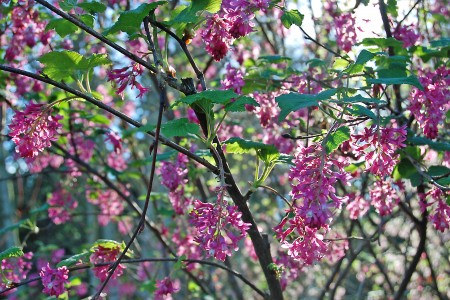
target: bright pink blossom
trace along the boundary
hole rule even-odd
[[[72,196],[69,192],[63,189],[59,188],[54,192],[53,192],[51,196],[47,201],[50,206],[48,209],[48,214],[51,220],[57,225],[65,223],[70,220],[70,213],[76,209],[78,205],[78,203]]]
[[[225,79],[221,81],[222,89],[226,90],[231,89],[233,89],[237,94],[241,94],[242,88],[243,87],[245,83],[243,79],[244,78],[244,74],[241,69],[232,67],[230,64],[227,64],[226,69],[226,74]]]
[[[230,45],[232,41],[232,37],[228,30],[232,27],[230,21],[223,17],[218,14],[214,14],[214,15],[207,19],[205,29],[200,33],[206,45],[206,50],[216,61],[220,61],[227,53]]]
[[[338,47],[346,52],[351,51],[353,45],[355,45],[357,36],[355,29],[356,27],[355,21],[355,17],[350,13],[343,13],[334,18],[334,22],[336,31],[336,40]]]
[[[171,294],[177,293],[180,289],[180,282],[177,280],[172,280],[168,277],[167,277],[162,280],[157,280],[156,285],[156,291],[154,292],[155,300],[171,300],[172,298]]]
[[[123,201],[117,192],[113,190],[107,190],[94,192],[89,190],[87,192],[87,198],[89,202],[93,204],[98,206],[100,210],[100,213],[97,218],[100,225],[105,226],[110,222],[112,218],[121,214],[124,209]]]
[[[109,247],[105,247],[98,245],[95,249],[94,253],[90,257],[90,262],[93,264],[108,262],[112,262],[116,261],[122,250],[120,245],[113,246]],[[96,277],[103,281],[107,278],[110,265],[103,266],[97,266],[92,269]],[[126,267],[120,263],[111,278],[114,279],[122,275],[123,271]]]
[[[436,229],[442,232],[450,228],[450,207],[447,203],[447,197],[449,197],[448,192],[447,194],[437,187],[434,187],[421,197],[421,201],[423,205],[422,210],[426,210],[426,207],[431,207],[429,215],[429,219],[433,224]]]
[[[384,180],[378,180],[371,186],[370,191],[371,204],[375,207],[376,211],[382,216],[388,215],[392,213],[393,209],[396,207],[400,200],[399,194],[396,188],[398,189],[402,187],[401,182],[398,182],[394,185],[392,181],[388,179]]]
[[[415,26],[411,24],[409,25],[403,25],[397,28],[395,32],[393,34],[396,39],[402,41],[403,43],[403,47],[406,48],[416,45],[416,43],[420,41],[420,34],[416,33],[414,29],[416,27]]]
[[[450,79],[450,74],[449,70],[446,66],[438,67],[435,72],[427,72],[418,79],[424,87],[423,91],[416,88],[413,89],[410,96],[410,106],[409,108],[419,124],[424,131],[425,136],[432,139],[436,138],[438,134],[438,125],[442,123],[446,112],[450,107],[450,95],[449,91]]]
[[[65,284],[69,283],[68,277],[69,271],[65,266],[54,269],[50,268],[49,263],[48,265],[42,268],[40,272],[40,276],[42,280],[42,283],[44,287],[43,292],[48,295],[57,297],[62,294],[66,292]]]
[[[399,128],[389,127],[380,127],[373,125],[369,128],[364,128],[364,132],[358,135],[352,135],[352,141],[356,154],[364,158],[366,164],[366,168],[373,174],[381,176],[389,176],[392,172],[394,167],[397,163],[399,156],[396,151],[400,148],[405,147],[406,133],[406,125]]]
[[[107,72],[108,81],[114,81],[118,87],[116,93],[123,98],[125,88],[129,85],[132,89],[136,87],[139,91],[138,98],[142,96],[149,91],[149,88],[144,88],[138,81],[137,83],[136,77],[142,75],[145,69],[138,63],[134,63],[130,66],[119,69],[114,69]]]
[[[0,290],[4,290],[10,286],[10,284],[17,283],[25,279],[32,268],[32,264],[31,260],[33,256],[33,252],[27,252],[21,257],[16,257],[4,259],[1,262],[1,272],[2,280],[0,280]],[[12,290],[4,294],[7,295],[13,292],[15,290]]]
[[[198,233],[194,240],[199,244],[201,248],[207,251],[207,257],[213,256],[219,260],[224,261],[227,255],[231,256],[233,250],[238,251],[238,242],[246,236],[246,232],[252,224],[243,222],[241,218],[242,213],[238,211],[236,206],[226,204],[224,197],[225,192],[222,187],[218,193],[218,201],[214,204],[208,203],[204,203],[198,200],[194,200],[194,208],[190,214],[190,222],[197,228]]]
[[[51,114],[52,109],[44,104],[37,104],[30,102],[23,112],[16,111],[11,123],[9,126],[12,139],[17,146],[16,151],[21,157],[33,159],[46,148],[51,147],[51,142],[57,140],[56,136],[59,130],[62,126],[59,122],[63,117],[59,115],[53,116]]]
[[[289,174],[292,190],[290,194],[295,204],[296,210],[296,214],[301,217],[306,225],[312,228],[318,228],[327,227],[332,215],[331,208],[340,208],[342,203],[347,201],[347,197],[341,197],[336,194],[335,186],[338,180],[347,185],[350,175],[343,170],[347,163],[344,161],[339,161],[324,153],[325,150],[319,145],[312,145],[306,148],[300,146],[293,162],[295,164],[290,170]]]
[[[349,214],[350,219],[355,220],[362,216],[366,214],[370,207],[370,203],[364,199],[365,198],[359,195],[357,196],[352,195],[350,198],[352,199],[348,201],[348,202],[346,207],[350,214],[350,216]]]
[[[105,140],[110,142],[113,146],[114,148],[114,152],[118,153],[118,154],[122,152],[122,139],[116,132],[112,131],[106,133],[106,138]]]

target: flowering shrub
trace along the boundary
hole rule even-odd
[[[248,299],[448,298],[448,231],[450,227],[449,60],[447,1],[356,1],[355,5],[344,1],[326,0],[311,3],[261,0],[123,1],[66,1],[22,0],[0,2],[0,101],[3,124],[0,156],[1,226],[0,252],[1,268],[0,296],[10,299],[59,297],[63,298]]]

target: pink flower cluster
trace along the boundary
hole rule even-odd
[[[51,114],[52,109],[43,104],[37,104],[30,102],[23,112],[16,111],[11,123],[9,126],[10,130],[9,134],[16,145],[16,152],[22,157],[30,159],[30,161],[46,148],[51,147],[51,142],[57,140],[55,136],[59,133],[57,132],[62,126],[59,122],[63,117],[59,115],[53,116]]]
[[[44,287],[43,292],[48,295],[58,297],[66,292],[65,284],[69,283],[68,278],[69,272],[68,268],[64,266],[56,269],[51,269],[48,263],[47,266],[43,267],[40,272],[40,276],[42,280],[42,283]]]
[[[424,131],[425,136],[432,139],[436,138],[438,134],[438,125],[443,121],[445,113],[450,107],[450,95],[448,86],[450,85],[450,74],[449,69],[445,66],[441,66],[434,72],[424,72],[423,76],[418,79],[424,87],[423,91],[416,88],[413,89],[410,96],[410,105],[409,109],[416,119],[420,126]]]
[[[447,197],[449,197],[448,192],[447,194],[437,187],[434,187],[425,194],[420,195],[421,201],[420,203],[422,211],[426,211],[427,207],[432,207],[429,217],[429,219],[433,224],[436,229],[442,232],[450,228],[450,207],[447,203]]]
[[[420,34],[416,33],[414,29],[416,27],[415,26],[411,24],[409,25],[403,25],[399,27],[398,26],[393,34],[396,39],[401,41],[403,42],[403,46],[404,48],[408,48],[415,45],[420,39],[421,38]]]
[[[373,174],[381,176],[389,176],[392,172],[394,167],[397,163],[399,155],[395,152],[400,148],[405,147],[404,141],[406,140],[406,125],[399,128],[389,127],[381,127],[373,125],[369,128],[364,128],[364,133],[352,135],[352,141],[356,154],[364,158],[366,162],[366,168]]]
[[[244,0],[234,0],[230,1],[223,1],[221,10],[217,13],[208,18],[201,35],[206,45],[206,50],[216,61],[220,61],[227,53],[230,46],[235,39],[245,36],[252,32],[254,25],[251,20],[254,18],[254,11],[259,10],[265,11],[268,7],[269,1],[265,0],[252,1]]]
[[[156,285],[156,289],[154,293],[155,298],[153,299],[158,300],[171,300],[172,298],[171,294],[177,293],[180,289],[180,283],[178,280],[174,281],[169,278],[170,277],[166,277],[162,280],[157,280]]]
[[[281,94],[276,92],[261,93],[255,92],[253,96],[260,106],[253,109],[254,113],[256,114],[260,121],[261,127],[268,127],[274,124],[278,124],[278,116],[280,112],[280,107],[279,109],[277,102],[276,104],[275,98]]]
[[[302,270],[305,265],[302,261],[296,260],[291,257],[284,251],[279,250],[277,256],[274,260],[275,264],[282,270],[280,281],[281,287],[283,291],[287,288],[288,284],[293,283],[300,275]]]
[[[353,45],[355,45],[357,36],[355,29],[356,28],[355,21],[355,17],[350,13],[343,13],[335,17],[334,16],[334,21],[336,32],[336,40],[338,47],[346,52],[351,51]]]
[[[288,250],[288,254],[293,260],[301,262],[305,265],[310,265],[322,259],[328,250],[327,243],[323,241],[323,235],[318,232],[318,228],[311,227],[305,222],[303,218],[297,214],[291,219],[285,217],[274,229],[277,239],[280,239],[281,247]]]
[[[213,257],[219,260],[224,261],[227,255],[231,256],[233,250],[238,251],[238,242],[246,236],[246,232],[252,224],[243,222],[241,218],[242,213],[238,211],[237,207],[233,205],[227,205],[224,196],[225,191],[222,187],[218,193],[218,198],[216,204],[204,203],[198,200],[194,200],[194,208],[190,214],[190,222],[196,227],[198,232],[194,239],[199,244],[201,248],[207,251],[207,257]]]
[[[117,259],[120,254],[122,250],[120,245],[113,246],[109,247],[105,247],[98,245],[95,249],[94,253],[90,257],[90,262],[93,264],[108,262],[113,262]],[[103,266],[97,266],[92,269],[96,277],[103,281],[107,278],[110,265]],[[123,271],[126,267],[121,264],[120,263],[111,278],[114,279],[122,275]]]
[[[190,199],[184,196],[185,191],[184,187],[187,182],[186,178],[188,171],[186,164],[188,161],[186,156],[180,153],[179,153],[177,157],[177,161],[174,163],[167,161],[163,161],[159,170],[161,177],[162,184],[169,189],[169,199],[174,209],[177,214],[184,214],[187,206],[191,203]]]
[[[22,280],[26,279],[27,276],[32,267],[32,263],[31,260],[33,256],[33,252],[27,252],[21,257],[8,258],[1,261],[1,272],[2,280],[0,280],[0,290],[3,290],[9,287],[11,284],[20,282]],[[9,291],[4,294],[6,295],[13,292],[14,290]]]
[[[76,156],[81,160],[85,162],[89,162],[92,157],[95,148],[95,144],[93,140],[88,138],[85,134],[77,133],[73,134],[68,134],[67,139],[69,142],[68,150],[70,154]],[[81,176],[82,174],[78,167],[77,163],[71,159],[66,160],[66,166],[69,168],[71,176],[76,177]]]
[[[97,218],[100,225],[105,226],[110,222],[112,218],[121,214],[124,209],[123,202],[119,195],[115,190],[107,190],[94,192],[89,190],[87,192],[87,198],[89,202],[99,207],[101,211]]]
[[[46,22],[40,20],[39,12],[33,8],[33,1],[25,1],[20,5],[14,6],[11,15],[11,33],[5,36],[11,36],[11,40],[7,42],[8,47],[5,54],[5,60],[12,61],[18,57],[24,56],[23,53],[26,46],[33,47],[37,44],[48,45],[53,33],[52,31],[45,32]]]
[[[382,180],[378,180],[374,183],[370,189],[370,198],[372,199],[371,203],[375,208],[378,213],[382,216],[391,214],[393,210],[399,202],[400,200],[399,194],[397,190],[403,190],[403,185],[400,180],[394,184],[389,178]]]
[[[350,195],[349,196],[349,200],[346,207],[350,214],[350,216],[349,214],[350,219],[355,220],[362,216],[366,214],[366,213],[370,208],[370,203],[364,199],[365,198],[359,195],[355,196],[354,194]]]
[[[51,220],[57,225],[65,223],[70,220],[70,213],[77,208],[78,202],[74,199],[73,199],[71,194],[67,191],[59,187],[55,192],[53,192],[51,196],[47,201],[50,206],[48,209],[48,214]]]
[[[107,71],[108,81],[114,81],[118,86],[116,93],[123,98],[124,96],[124,91],[127,86],[130,85],[132,89],[136,87],[139,91],[138,98],[143,96],[150,89],[143,87],[138,81],[137,83],[136,77],[142,75],[145,69],[138,63],[134,63],[130,66],[119,69],[115,69]]]
[[[244,74],[241,69],[232,67],[229,63],[226,67],[226,72],[225,79],[221,81],[221,85],[223,90],[233,89],[235,93],[240,94],[245,83],[243,77],[244,79]]]
[[[330,219],[332,215],[330,207],[340,208],[343,202],[347,202],[347,197],[340,197],[336,195],[335,187],[338,180],[347,185],[351,175],[344,171],[347,161],[340,161],[325,154],[322,146],[317,144],[306,147],[300,147],[297,152],[293,161],[294,165],[290,170],[289,174],[292,190],[290,194],[295,204],[295,212],[298,217],[302,219],[302,223],[311,228],[327,228]],[[331,203],[328,202],[331,198]]]

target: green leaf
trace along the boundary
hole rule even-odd
[[[440,179],[436,181],[438,184],[446,186],[450,185],[450,176],[446,177]],[[447,204],[450,205],[450,197],[448,197]]]
[[[368,78],[367,81],[372,84],[384,84],[388,85],[399,84],[408,84],[416,87],[421,90],[424,90],[424,88],[415,75],[411,75],[407,77],[397,78],[378,78],[376,79]]]
[[[438,40],[436,40],[430,41],[431,48],[432,47],[445,47],[450,46],[450,38],[446,37],[447,38],[442,38]]]
[[[347,109],[352,115],[357,116],[366,116],[372,119],[376,119],[376,115],[369,109],[363,106],[357,104],[353,104],[351,108],[347,108]]]
[[[103,124],[107,125],[110,124],[111,120],[106,117],[106,116],[98,114],[94,115],[89,115],[85,117],[84,118],[97,124]]]
[[[386,7],[387,12],[393,16],[393,17],[397,17],[398,16],[397,5],[397,0],[387,0],[387,9]]]
[[[374,54],[369,51],[364,49],[359,54],[355,62],[355,64],[359,65],[363,65],[375,57],[375,54]]]
[[[75,33],[78,29],[78,27],[69,21],[61,18],[56,18],[51,20],[50,20],[45,29],[46,31],[54,29],[55,30],[57,34],[63,38],[68,35],[71,34]]]
[[[113,240],[103,239],[98,239],[93,245],[91,248],[91,251],[95,251],[95,247],[96,249],[99,245],[100,246],[107,249],[114,249],[118,247],[119,245],[120,249],[123,249],[122,244],[124,244]]]
[[[446,175],[450,175],[450,169],[444,166],[431,166],[428,170],[428,174],[433,177],[437,177]]]
[[[4,259],[19,257],[23,256],[24,255],[23,251],[21,247],[13,246],[5,250],[0,253],[0,261],[2,261]]]
[[[57,265],[58,268],[63,266],[70,267],[76,264],[81,261],[81,262],[85,262],[88,261],[90,254],[89,252],[85,252],[83,253],[74,255],[70,257],[59,262]]]
[[[63,1],[59,1],[59,5],[62,10],[67,11],[65,12],[72,10],[70,9],[75,9],[77,5],[77,0],[65,0]]]
[[[249,153],[253,150],[255,150],[259,158],[267,164],[269,164],[277,160],[280,156],[278,149],[273,145],[265,144],[260,142],[256,142],[249,140],[242,139],[237,137],[233,137],[223,143],[227,145],[226,149],[228,153],[232,153],[239,154]]]
[[[184,260],[186,260],[186,255],[183,255],[179,257],[178,258],[176,262],[173,267],[172,271],[179,270],[181,270],[185,265]]]
[[[366,38],[362,40],[362,45],[367,46],[377,46],[381,48],[395,47],[399,47],[400,49],[403,45],[403,41],[399,41],[394,38]]]
[[[327,154],[329,154],[335,150],[344,142],[350,139],[350,128],[346,126],[341,126],[343,127],[340,127],[334,132],[329,135],[326,141],[325,147]]]
[[[95,27],[94,26],[94,22],[95,20],[93,16],[88,14],[84,14],[84,15],[79,16],[80,20],[86,25],[91,28]]]
[[[281,110],[279,117],[279,121],[283,121],[287,116],[290,113],[299,109],[308,107],[317,106],[319,105],[319,101],[330,99],[334,95],[336,94],[337,90],[335,89],[329,89],[315,95],[311,94],[304,94],[294,93],[284,94],[275,98]]]
[[[297,10],[286,10],[288,11],[284,11],[283,15],[281,17],[281,21],[284,27],[288,28],[288,29],[293,25],[297,25],[299,28],[302,24],[302,22],[304,18],[304,15],[302,14]]]
[[[92,1],[94,2],[83,2],[76,5],[81,8],[87,12],[91,14],[95,14],[104,12],[106,9],[106,5],[103,4],[103,3]]]
[[[195,23],[199,20],[198,13],[200,12],[206,11],[210,13],[215,13],[219,11],[221,6],[222,0],[192,0],[191,5],[180,12],[170,23]]]
[[[133,10],[125,11],[121,13],[117,22],[112,26],[104,31],[103,34],[105,36],[116,33],[120,31],[125,32],[129,34],[133,34],[134,33],[139,32],[142,23],[144,18],[149,14],[149,12],[155,9],[160,5],[167,3],[166,1],[156,1],[158,2],[140,4],[140,6]]]
[[[258,58],[258,62],[265,63],[271,63],[276,64],[291,61],[292,59],[292,58],[284,56],[278,55],[263,55],[265,56],[261,56]]]
[[[246,110],[245,105],[259,106],[259,103],[254,100],[253,98],[246,96],[242,96],[238,98],[235,101],[230,103],[225,106],[225,110],[228,112],[245,112]]]
[[[362,95],[359,94],[351,97],[344,97],[338,100],[333,100],[330,102],[343,103],[351,104],[354,103],[368,103],[383,104],[386,102],[383,100],[381,100],[377,98],[367,98],[362,96]]]
[[[405,158],[400,161],[394,168],[393,172],[393,176],[394,180],[406,179],[410,179],[413,175],[417,173],[417,171],[413,164],[407,159]]]
[[[450,143],[446,142],[436,142],[431,140],[424,137],[412,136],[414,137],[408,137],[406,141],[414,145],[427,145],[431,147],[433,149],[437,151],[450,151]]]
[[[194,123],[190,123],[188,119],[186,118],[182,118],[174,120],[173,120],[161,125],[161,131],[164,135],[165,136],[169,138],[174,136],[183,137],[191,135],[195,135],[199,134],[200,129],[199,125]]]
[[[231,90],[209,90],[187,96],[176,101],[176,103],[180,103],[190,104],[190,105],[200,100],[205,99],[210,100],[212,103],[225,104],[231,100],[231,99],[239,97],[239,95],[235,93]]]
[[[58,81],[77,76],[77,73],[84,73],[96,66],[108,64],[111,62],[107,59],[106,54],[94,54],[91,58],[86,58],[74,51],[54,51],[45,54],[38,59],[44,66],[43,72],[52,79]]]

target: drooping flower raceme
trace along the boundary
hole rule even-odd
[[[226,90],[229,89],[233,89],[237,94],[241,94],[242,88],[245,84],[244,79],[244,74],[241,69],[232,67],[229,63],[226,67],[226,72],[225,79],[221,81],[222,89]]]
[[[342,13],[334,18],[334,22],[336,30],[336,40],[338,47],[346,52],[351,51],[352,46],[356,44],[356,40],[357,36],[355,29],[356,28],[355,21],[355,17],[350,13]]]
[[[405,147],[404,141],[406,140],[406,125],[399,128],[387,127],[381,127],[373,125],[369,128],[364,128],[364,132],[361,134],[352,135],[352,141],[356,152],[359,156],[363,157],[366,163],[366,167],[371,173],[382,177],[385,176],[389,176],[392,172],[394,167],[397,163],[399,155],[395,152],[400,148]]]
[[[95,264],[106,262],[114,262],[120,254],[122,250],[120,245],[118,244],[115,246],[110,246],[106,247],[99,245],[97,245],[94,252],[90,257],[90,263]],[[110,265],[103,266],[97,266],[92,269],[96,277],[103,281],[107,278]],[[123,271],[126,267],[121,264],[119,264],[111,278],[113,279],[118,277],[122,275]]]
[[[420,195],[421,201],[421,207],[423,211],[428,207],[432,207],[430,210],[429,219],[433,224],[436,229],[442,232],[450,228],[450,207],[447,203],[447,198],[449,195],[444,192],[440,189],[434,186],[425,194]]]
[[[51,146],[51,142],[57,140],[56,136],[59,130],[62,126],[59,122],[63,117],[59,115],[53,116],[51,114],[52,109],[45,104],[37,104],[30,102],[26,107],[24,111],[16,111],[11,123],[9,126],[10,130],[9,134],[16,145],[16,152],[22,157],[32,159],[45,149]]]
[[[69,271],[67,267],[63,266],[56,269],[51,269],[48,263],[47,266],[43,267],[40,272],[40,276],[42,280],[42,283],[44,287],[43,292],[48,295],[58,297],[66,292],[65,284],[69,283],[68,278]]]
[[[78,207],[78,203],[72,196],[69,192],[60,188],[53,192],[51,196],[47,201],[50,206],[48,210],[48,214],[51,220],[57,225],[65,223],[70,219],[70,213]]]
[[[93,204],[96,205],[100,208],[101,212],[97,217],[98,221],[101,226],[106,226],[111,220],[113,218],[120,215],[124,209],[123,201],[122,200],[117,192],[113,190],[108,190],[95,192],[88,190],[86,194],[88,201]]]
[[[206,253],[207,257],[213,257],[219,260],[224,261],[227,255],[231,256],[233,250],[238,251],[238,242],[246,236],[246,232],[252,224],[243,222],[241,218],[242,213],[238,211],[237,206],[227,204],[224,198],[225,189],[221,188],[218,193],[218,198],[216,204],[208,203],[204,203],[198,200],[194,200],[194,208],[190,214],[190,222],[197,228],[198,232],[195,240]]]
[[[2,277],[2,280],[0,280],[0,290],[3,290],[11,285],[10,284],[19,282],[22,280],[26,279],[27,276],[32,267],[32,263],[31,260],[33,256],[33,252],[27,252],[21,257],[15,257],[3,259],[1,262],[1,266],[0,273]],[[4,293],[5,296],[15,291],[12,290]]]
[[[375,207],[376,211],[382,216],[388,215],[392,213],[393,209],[399,203],[400,199],[398,192],[395,188],[402,188],[402,183],[400,182],[393,183],[392,180],[388,177],[384,180],[382,179],[375,182],[370,189],[371,204]]]
[[[308,147],[300,147],[293,162],[296,165],[291,168],[289,174],[292,190],[290,194],[295,204],[295,212],[299,217],[303,219],[302,223],[312,228],[326,228],[332,216],[331,207],[340,208],[342,203],[347,201],[347,197],[341,197],[336,194],[335,186],[339,179],[343,184],[347,184],[351,176],[343,170],[346,165],[346,161],[340,161],[325,154],[321,145],[312,145]]]
[[[409,109],[416,119],[420,126],[424,131],[425,136],[432,139],[436,138],[438,134],[438,125],[443,121],[445,113],[450,107],[450,95],[449,91],[450,79],[450,71],[446,66],[442,66],[434,72],[426,72],[418,79],[424,87],[423,91],[416,88],[413,89],[410,96],[410,104]]]
[[[172,299],[172,294],[177,293],[180,289],[180,284],[178,280],[173,281],[168,277],[166,277],[162,280],[157,280],[156,285],[156,289],[154,293],[155,298],[153,299],[158,300],[168,300]]]
[[[403,46],[404,48],[408,48],[415,45],[419,41],[420,37],[420,34],[416,33],[414,30],[415,25],[409,24],[411,25],[403,25],[397,28],[395,32],[393,34],[396,39],[401,41],[403,42]]]
[[[142,75],[144,71],[144,69],[139,63],[135,63],[130,66],[119,69],[114,69],[107,72],[108,81],[114,81],[118,86],[116,93],[123,98],[125,88],[129,85],[132,89],[136,87],[139,91],[138,98],[143,96],[149,89],[142,86],[136,79],[136,77]]]

